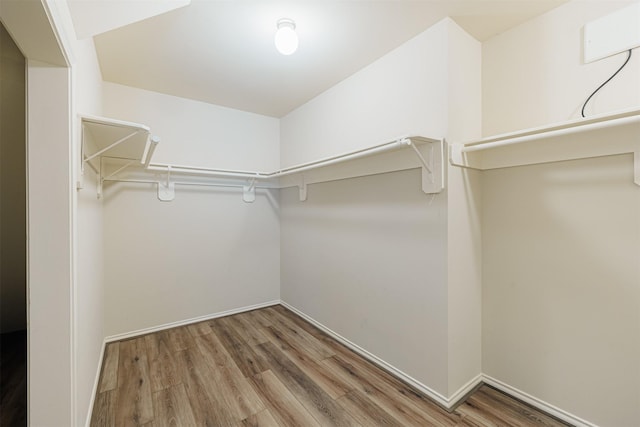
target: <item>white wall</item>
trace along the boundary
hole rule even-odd
[[[0,240],[0,334],[25,329],[27,325],[26,304],[26,138],[25,132],[26,124],[26,86],[25,77],[26,63],[24,57],[2,25],[0,25]]]
[[[99,363],[101,356],[102,344],[105,336],[104,327],[105,310],[104,301],[104,281],[103,222],[102,202],[96,198],[95,176],[89,168],[84,181],[84,189],[77,194],[77,271],[75,327],[76,349],[76,395],[78,399],[76,411],[77,426],[85,425],[85,419],[90,416],[89,410],[95,381],[100,368]]]
[[[308,201],[298,201],[297,189],[282,190],[281,199],[282,280],[281,291],[283,300],[348,339],[440,393],[446,394],[447,386],[446,198],[441,195],[430,197],[421,192],[419,169],[311,185],[309,189]]]
[[[419,170],[406,171],[310,185],[306,202],[298,201],[297,189],[283,189],[281,199],[282,299],[296,308],[423,384],[445,403],[461,387],[480,373],[480,291],[478,209],[468,187],[477,181],[477,176],[456,170],[449,171],[449,180],[455,181],[455,189],[431,196],[421,193]],[[286,165],[351,150],[386,141],[403,134],[443,137],[448,129],[453,139],[477,137],[480,132],[480,45],[448,18],[288,115],[282,121],[282,162]],[[447,225],[451,218],[450,209],[455,209],[454,226]],[[470,249],[459,251],[469,240],[475,244]],[[477,78],[465,74],[474,69],[478,71]],[[449,300],[461,295],[465,298],[457,303]],[[455,282],[450,289],[449,272]],[[449,124],[449,115],[455,116]]]
[[[105,190],[104,212],[105,264],[106,291],[105,295],[107,336],[194,318],[279,299],[279,243],[278,192],[257,191],[255,203],[243,203],[239,189],[207,189],[191,187],[178,187],[175,201],[161,203],[156,197],[154,187],[114,185]]]
[[[71,320],[72,304],[72,175],[70,113],[70,75],[69,69],[28,61],[28,187],[28,262],[29,266],[28,285],[29,298],[28,317],[29,382],[28,389],[30,425],[68,426],[73,424],[72,405],[72,326]]]
[[[75,303],[76,378],[76,393],[77,399],[76,416],[77,426],[84,425],[89,413],[94,383],[100,368],[99,364],[104,336],[104,289],[103,214],[102,201],[96,197],[96,176],[88,166],[83,179],[83,189],[76,192],[76,270]],[[76,62],[73,67],[74,83],[74,111],[77,113],[101,115],[101,76],[91,39],[77,42],[75,52]],[[79,170],[81,136],[79,119],[75,116],[74,165],[77,174]],[[76,181],[80,178],[76,175]]]
[[[116,84],[105,82],[104,87],[105,96],[104,113],[107,117],[140,123],[151,127],[153,134],[160,136],[161,140],[153,158],[153,163],[167,163],[240,170],[272,171],[278,168],[280,152],[279,142],[280,134],[280,124],[278,119],[219,106]]]
[[[75,191],[75,183],[80,180],[81,162],[80,158],[81,134],[79,114],[101,115],[102,93],[102,78],[92,39],[77,40],[67,2],[54,2],[49,5],[49,12],[71,65],[71,139],[71,161],[73,174],[72,203],[73,268],[72,309],[73,383],[73,420],[78,427],[84,425],[90,416],[91,402],[100,367],[101,353],[104,336],[104,305],[103,301],[104,287],[103,269],[102,204],[96,197],[96,177],[89,168],[83,179],[84,187],[81,191]]]
[[[589,64],[583,64],[582,39],[582,27],[589,22],[627,5],[631,1],[588,1],[574,0],[543,15],[483,43],[483,134],[487,136],[572,119],[579,118],[582,106],[587,97],[619,68],[626,58],[626,52]],[[640,57],[636,50],[629,64],[617,77],[600,90],[589,103],[585,112],[587,116],[637,106],[640,99]]]
[[[447,166],[447,248],[448,312],[448,395],[452,395],[481,373],[481,278],[481,175],[476,171]],[[446,138],[449,143],[464,142],[478,138],[481,134],[481,69],[482,59],[480,43],[464,31],[454,22],[450,20],[448,32],[447,107],[447,127]]]
[[[632,181],[632,162],[629,155],[491,171],[484,175],[484,222],[483,369],[486,374],[587,420],[603,426],[627,426],[635,424],[639,414],[640,348],[640,278],[637,249],[640,244],[640,193]]]
[[[446,29],[449,24],[446,20],[437,24],[290,113],[281,119],[281,165],[285,167],[355,150],[391,141],[401,136],[416,135],[443,137],[446,130],[446,109],[436,108],[446,105],[447,87],[442,83],[446,81],[447,36]]]
[[[448,395],[447,359],[446,198],[444,194],[427,197],[419,188],[419,171],[410,171],[311,185],[307,202],[299,203],[295,189],[282,190],[281,238],[282,276],[281,299],[440,394]],[[285,166],[345,152],[388,141],[402,135],[442,136],[446,128],[446,83],[448,22],[444,20],[284,117],[281,128],[281,163]]]
[[[112,335],[194,318],[279,299],[280,261],[279,197],[277,191],[258,189],[255,203],[243,203],[241,189],[210,188],[177,186],[175,200],[171,202],[159,202],[155,185],[106,184],[104,197],[104,213],[106,334]],[[247,170],[274,170],[278,163],[279,121],[275,119],[194,101],[113,84],[105,83],[105,116],[146,124],[162,139],[153,161]]]
[[[483,172],[482,226],[483,238],[483,323],[482,360],[484,373],[586,420],[602,426],[635,426],[640,415],[640,286],[638,251],[640,244],[640,189],[633,184],[632,157],[627,155]],[[581,28],[585,23],[619,7],[621,3],[573,1],[488,41],[483,44],[483,124],[486,135],[578,117],[583,100],[624,61],[624,54],[585,66],[581,61]],[[627,68],[596,96],[587,112],[600,112],[640,106],[640,59],[636,54]]]

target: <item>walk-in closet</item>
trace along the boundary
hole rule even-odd
[[[174,0],[169,2],[45,1],[1,3],[0,18],[26,60],[26,249],[28,344],[27,418],[31,426],[210,425],[228,426],[345,425],[556,425],[631,427],[640,419],[640,43],[640,1],[336,1],[322,2]]]

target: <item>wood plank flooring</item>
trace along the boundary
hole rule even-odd
[[[325,426],[561,426],[565,424],[487,386],[482,386],[452,413],[447,412],[419,392],[365,360],[284,307],[274,306],[262,309],[190,325],[110,344],[106,348],[100,381],[91,421],[91,426],[215,426],[219,427],[282,426],[302,427]]]

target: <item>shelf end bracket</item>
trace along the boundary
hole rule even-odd
[[[451,165],[461,167],[467,167],[464,161],[463,149],[464,145],[459,143],[454,143],[450,145],[450,161]]]
[[[425,194],[436,194],[441,192],[444,188],[444,166],[443,168],[444,159],[443,155],[444,149],[444,140],[442,139],[428,144],[428,159],[426,159],[416,145],[412,143],[410,145],[419,159],[421,164],[422,176],[422,189]]]

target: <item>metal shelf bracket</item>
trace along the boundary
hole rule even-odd
[[[427,145],[428,155],[426,159],[423,154],[412,141],[409,140],[408,144],[413,149],[421,164],[422,176],[422,191],[427,194],[436,194],[441,192],[444,188],[444,170],[443,166],[444,160],[444,140],[442,139],[436,142],[432,142]]]

